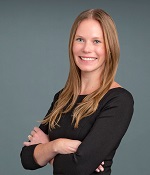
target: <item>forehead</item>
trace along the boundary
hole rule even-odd
[[[85,34],[90,35],[88,34],[93,35],[96,34],[94,35],[102,36],[103,34],[102,28],[100,24],[97,20],[93,19],[86,19],[82,21],[81,22],[78,26],[76,31],[76,35],[87,35]]]

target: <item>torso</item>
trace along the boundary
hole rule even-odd
[[[96,164],[95,156],[101,155],[99,158],[100,160],[105,161],[105,170],[103,174],[110,175],[111,169],[112,160],[114,156],[116,150],[119,145],[119,143],[123,136],[125,131],[129,124],[132,114],[132,99],[130,93],[116,83],[114,83],[110,90],[107,92],[100,102],[97,110],[93,114],[82,119],[79,124],[79,127],[75,129],[72,123],[72,115],[73,109],[69,112],[67,114],[63,114],[59,122],[60,127],[57,126],[56,129],[49,131],[49,136],[52,141],[59,138],[65,138],[83,141],[90,137],[89,143],[84,145],[83,148],[79,148],[79,154],[84,154],[87,150],[88,154],[85,154],[85,156],[89,154],[89,149],[90,150],[91,157],[94,156],[91,163]],[[75,166],[72,162],[68,162],[66,158],[60,155],[55,157],[55,161],[54,168],[55,174],[63,169],[63,165],[66,166],[72,165]],[[81,102],[86,95],[79,95],[77,101],[76,105]],[[64,161],[61,162],[62,166],[61,166],[59,161],[63,157]],[[107,156],[104,157],[105,151]],[[74,160],[75,155],[71,158]],[[108,147],[112,144],[112,148]],[[113,134],[114,136],[113,141],[112,138]],[[120,108],[116,108],[117,105]],[[106,145],[102,144],[105,142]],[[96,142],[96,145],[93,143]],[[90,175],[94,175],[94,173]],[[94,125],[94,130],[93,128]]]

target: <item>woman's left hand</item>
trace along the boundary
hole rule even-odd
[[[41,144],[48,143],[50,141],[48,135],[45,134],[40,128],[36,127],[34,127],[34,128],[31,132],[31,133],[28,137],[29,141],[27,142],[23,142],[24,146],[28,146],[36,144],[43,143]]]

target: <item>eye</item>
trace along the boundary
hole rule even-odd
[[[83,42],[83,39],[81,38],[76,38],[76,41],[81,42]]]
[[[99,40],[94,40],[95,45],[96,44],[101,43],[101,41]]]

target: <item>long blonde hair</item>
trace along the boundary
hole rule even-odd
[[[81,89],[81,82],[80,69],[76,66],[72,50],[75,35],[78,27],[81,22],[86,19],[93,19],[98,21],[102,27],[104,38],[106,53],[106,57],[105,66],[102,72],[101,77],[101,82],[100,86],[97,90],[92,93],[85,96],[81,103],[77,105],[77,106],[74,110],[72,116],[72,124],[73,122],[75,128],[77,128],[81,119],[90,115],[95,112],[101,99],[107,92],[110,88],[111,85],[114,80],[118,64],[120,53],[119,43],[118,38],[117,32],[114,21],[112,19],[106,12],[100,9],[91,9],[89,10],[83,11],[75,20],[71,29],[69,43],[69,51],[70,69],[67,81],[57,100],[54,105],[53,109],[50,113],[50,114],[46,116],[42,123],[46,124],[49,123],[50,129],[54,129],[57,124],[58,126],[58,123],[62,115],[68,112],[72,109],[75,104]]]

